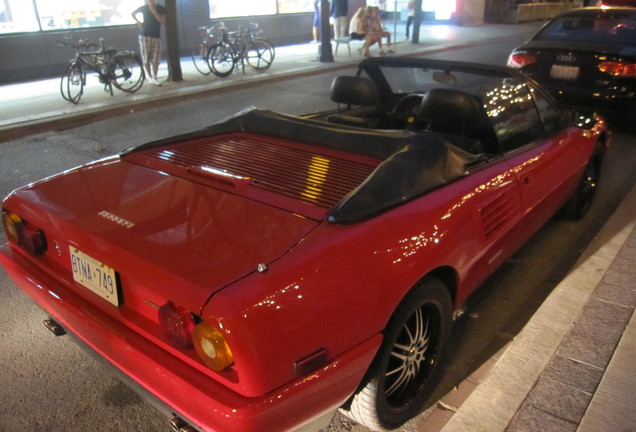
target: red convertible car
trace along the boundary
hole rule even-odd
[[[545,91],[516,70],[465,63],[399,58],[370,58],[360,64],[358,75],[336,77],[331,89],[334,111],[296,117],[252,108],[207,129],[143,145],[29,185],[10,194],[1,205],[8,243],[1,247],[0,260],[15,282],[50,314],[49,327],[57,333],[70,332],[91,352],[105,359],[170,414],[176,431],[260,431],[317,430],[326,425],[338,409],[372,429],[395,428],[422,410],[444,362],[454,314],[489,275],[558,211],[580,219],[590,206],[610,137],[602,117],[562,111]]]

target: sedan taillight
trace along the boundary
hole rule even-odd
[[[34,255],[43,255],[47,249],[47,242],[45,234],[41,229],[23,219],[15,213],[7,211],[3,211],[2,218],[5,231],[9,241],[21,247],[25,250]]]
[[[515,68],[520,68],[531,65],[537,61],[536,55],[521,51],[519,52],[514,52],[509,56],[507,66]]]
[[[616,77],[623,78],[636,78],[636,63],[632,63],[620,61],[604,61],[597,66],[600,71],[611,75]]]

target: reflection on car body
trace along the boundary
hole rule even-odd
[[[612,137],[601,117],[562,111],[542,88],[517,71],[498,67],[420,59],[374,58],[363,61],[356,76],[338,76],[331,87],[335,110],[297,117],[252,108],[209,128],[143,145],[14,191],[3,201],[3,220],[9,242],[0,249],[0,261],[18,285],[44,307],[56,321],[166,406],[175,423],[207,431],[274,431],[323,428],[339,407],[349,416],[373,429],[396,427],[419,412],[434,387],[446,354],[453,316],[489,275],[558,210],[575,219],[583,216],[591,204],[604,155]],[[113,285],[85,282],[94,275],[115,275]],[[85,268],[73,270],[73,259]]]
[[[592,109],[617,113],[629,121],[636,119],[636,8],[584,8],[562,13],[545,24],[540,31],[527,42],[512,52],[508,61],[509,66],[517,67],[542,84],[560,103],[576,106],[586,106]]]

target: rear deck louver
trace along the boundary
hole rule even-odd
[[[181,167],[187,170],[194,169],[222,172],[234,177],[249,179],[249,184],[255,187],[304,202],[322,207],[329,208],[341,201],[346,195],[366,179],[380,162],[352,156],[350,158],[314,147],[301,146],[295,143],[247,133],[235,133],[203,138],[163,147],[151,148],[140,152],[146,157]]]

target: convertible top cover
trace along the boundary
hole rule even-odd
[[[463,138],[426,132],[416,133],[403,130],[388,130],[364,129],[301,118],[265,110],[250,108],[219,123],[198,131],[150,143],[125,151],[121,156],[153,147],[188,141],[206,136],[240,132],[248,132],[288,139],[304,143],[379,159],[383,161],[362,184],[357,187],[329,212],[327,220],[331,223],[354,223],[405,202],[466,174],[466,167],[484,159],[484,155],[474,155],[453,144]]]

